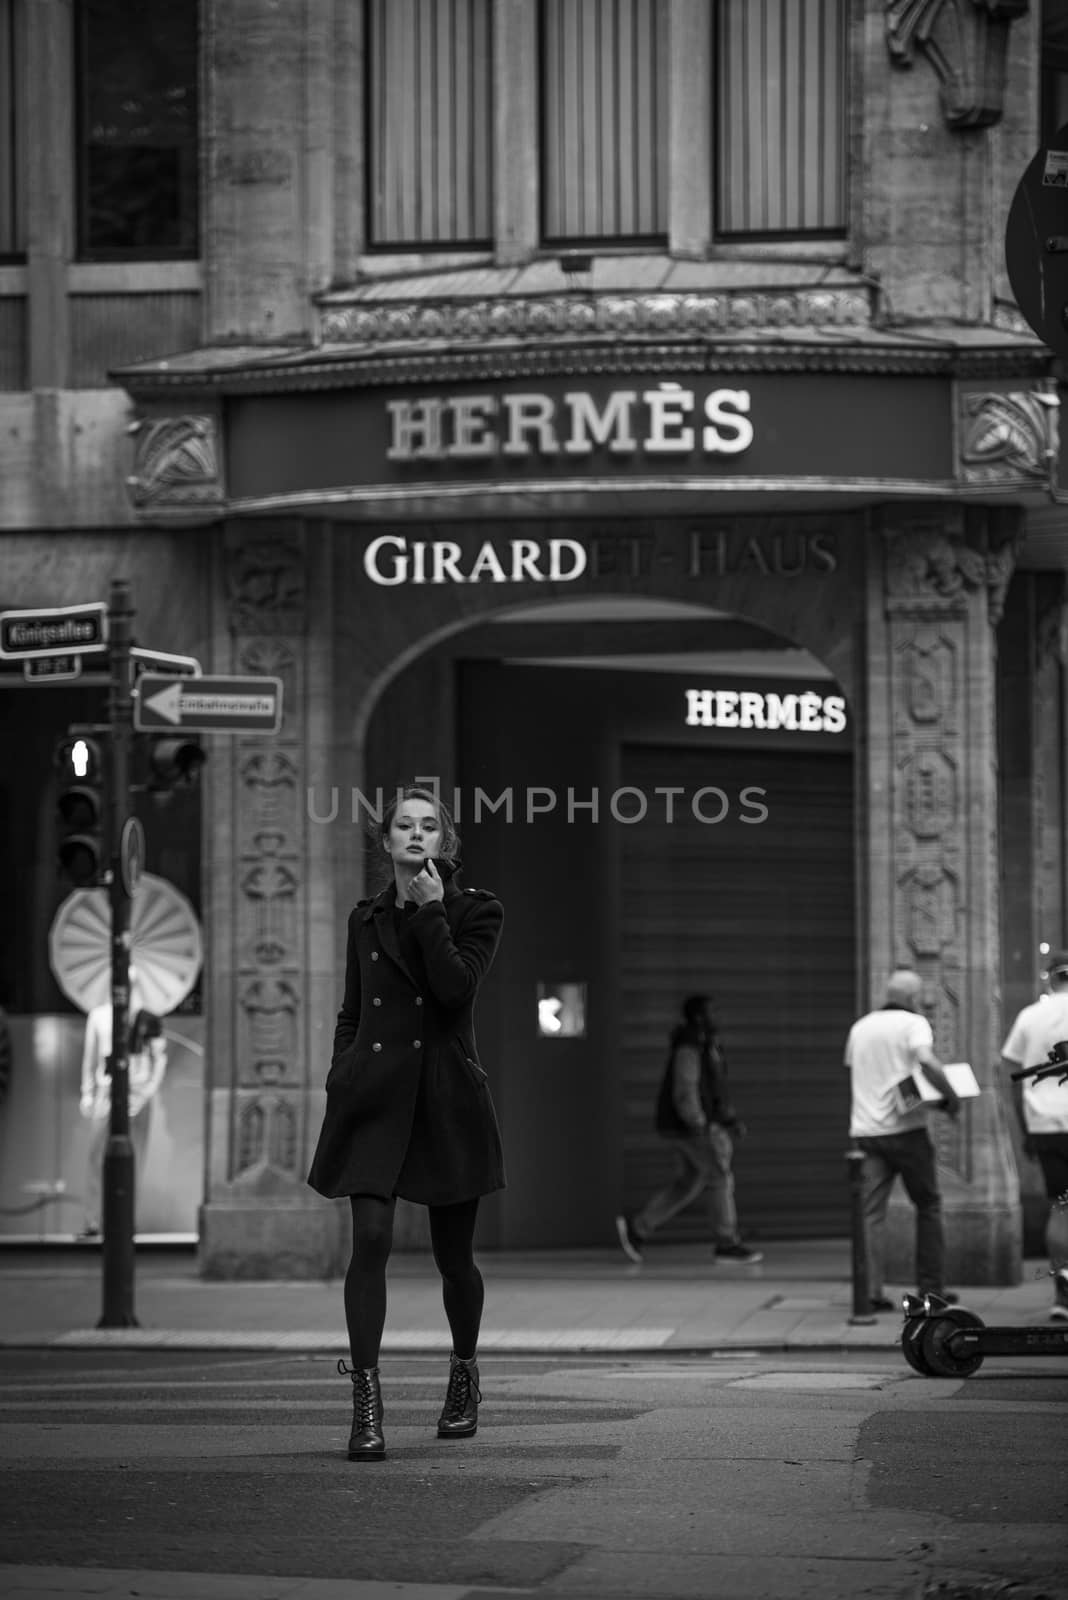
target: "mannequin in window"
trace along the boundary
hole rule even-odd
[[[81,1238],[95,1238],[101,1234],[103,1162],[109,1135],[111,1086],[107,1066],[112,1044],[112,1007],[110,1001],[93,1008],[88,1014],[83,1048],[80,1111],[92,1123],[85,1191],[85,1225]],[[146,1159],[154,1112],[154,1101],[166,1072],[167,1058],[161,1018],[147,1009],[138,971],[131,964],[130,981],[128,1083],[130,1136],[134,1153],[135,1184]]]

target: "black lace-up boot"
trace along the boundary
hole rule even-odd
[[[473,1435],[477,1431],[478,1403],[482,1398],[478,1381],[478,1370],[475,1358],[465,1362],[453,1353],[450,1359],[450,1372],[444,1405],[437,1427],[438,1436],[444,1438],[465,1437]]]
[[[382,1429],[383,1411],[378,1368],[354,1369],[347,1367],[342,1359],[338,1361],[338,1372],[351,1378],[353,1398],[353,1424],[348,1446],[348,1460],[379,1460],[385,1458],[385,1442]]]

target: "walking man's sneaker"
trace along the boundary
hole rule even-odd
[[[630,1260],[638,1264],[643,1261],[642,1241],[633,1228],[629,1217],[621,1214],[615,1217],[615,1222],[617,1233],[621,1247]]]
[[[763,1252],[751,1248],[740,1242],[724,1245],[718,1245],[715,1252],[716,1258],[733,1262],[750,1265],[758,1263],[764,1259]]]

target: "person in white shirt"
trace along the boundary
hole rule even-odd
[[[872,1311],[890,1311],[895,1305],[884,1293],[885,1221],[890,1194],[899,1175],[916,1213],[915,1260],[919,1293],[936,1293],[951,1301],[957,1299],[944,1288],[944,1237],[934,1149],[927,1127],[925,1104],[904,1111],[895,1086],[920,1071],[941,1095],[943,1108],[953,1117],[959,1113],[959,1099],[946,1078],[934,1050],[931,1025],[919,1010],[924,985],[917,972],[900,968],[890,975],[883,1007],[860,1018],[849,1031],[844,1060],[850,1072],[852,1094],[850,1136],[863,1153],[862,1184],[868,1268],[868,1286]]]
[[[1023,1136],[1024,1156],[1039,1161],[1050,1206],[1045,1233],[1056,1298],[1049,1319],[1068,1321],[1068,1082],[1062,1082],[1058,1074],[1036,1081],[1032,1077],[1012,1084],[1014,1110]],[[1049,958],[1048,979],[1050,994],[1020,1011],[1002,1048],[1002,1063],[1008,1072],[1047,1064],[1053,1045],[1068,1039],[1068,950],[1056,952]]]

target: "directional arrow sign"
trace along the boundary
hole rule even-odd
[[[107,606],[102,602],[69,607],[0,612],[0,658],[24,659],[70,653],[82,654],[107,651],[108,629]]]
[[[277,733],[281,728],[283,687],[281,678],[265,676],[248,677],[204,676],[182,680],[145,672],[139,679],[133,726],[140,731],[167,729]]]

